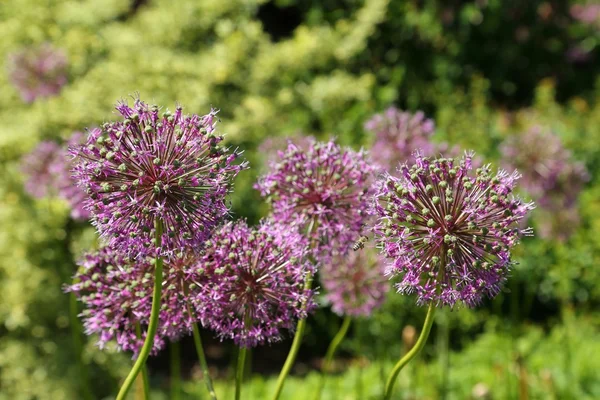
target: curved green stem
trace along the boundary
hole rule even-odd
[[[171,380],[170,382],[171,400],[179,400],[181,391],[181,373],[180,364],[181,366],[180,357],[180,347],[179,342],[171,342],[170,345]]]
[[[245,364],[247,348],[245,347],[239,347],[236,373],[235,386],[235,400],[241,400],[241,390],[243,379],[244,372],[245,368]]]
[[[297,327],[291,347],[283,367],[278,378],[275,393],[272,399],[274,400],[278,400],[283,388],[286,379],[289,374],[297,356],[303,337],[306,326],[307,317],[299,321]],[[309,291],[312,287],[313,275],[309,274],[305,282],[305,289]]]
[[[322,373],[316,395],[314,400],[319,400],[325,383],[325,377],[330,371],[331,364],[333,360],[334,355],[337,349],[345,337],[351,324],[351,317],[346,315],[339,330],[330,344],[327,351],[322,369]]]
[[[141,371],[143,399],[149,399],[150,393],[149,377],[146,365],[143,365]],[[139,325],[139,321],[136,325],[136,333],[137,337],[141,339],[142,337],[142,333],[140,323]]]
[[[78,308],[77,299],[75,293],[71,292],[69,297],[70,303],[70,324],[74,349],[77,357],[79,368],[80,386],[84,400],[91,400],[94,398],[91,391],[88,371],[87,367],[82,358],[83,350],[83,346],[80,327],[81,327],[78,317]],[[73,283],[77,283],[74,279]]]
[[[155,260],[154,287],[150,318],[146,338],[134,365],[123,383],[115,400],[124,400],[126,397],[135,379],[142,369],[151,351],[158,326],[161,299],[163,271],[163,257],[157,256]],[[162,241],[163,225],[161,219],[155,220],[155,229],[156,247],[160,249],[162,245]]]
[[[196,350],[197,354],[200,364],[204,380],[210,396],[211,400],[217,400],[216,392],[214,390],[211,379],[209,373],[208,365],[206,359],[197,323],[194,322],[192,325],[193,331],[193,336]],[[188,312],[192,315],[190,310],[188,305]]]
[[[286,379],[289,374],[297,356],[303,337],[306,326],[307,317],[299,321],[296,330],[292,344],[286,360],[278,378],[274,395],[271,399],[278,400],[281,394]],[[309,272],[306,277],[304,288],[306,292],[312,290],[313,275]],[[307,234],[310,238],[311,233],[316,232],[317,226],[317,221],[315,217],[311,222],[307,230]],[[314,248],[314,242],[311,241],[310,248]],[[304,310],[306,307],[306,302],[301,306]]]
[[[433,319],[436,309],[433,301],[429,306],[423,328],[418,339],[413,348],[408,351],[404,357],[402,357],[394,367],[388,378],[385,389],[384,400],[388,400],[391,398],[394,385],[397,377],[402,368],[416,356],[424,346],[426,342],[433,324]]]

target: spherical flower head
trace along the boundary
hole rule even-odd
[[[600,29],[600,4],[590,4],[592,3],[584,5],[582,4],[575,4],[570,7],[570,15],[576,20],[584,24],[596,29]]]
[[[272,205],[273,218],[280,223],[290,226],[297,226],[300,231],[309,233],[312,243],[318,243],[319,250],[335,249],[341,253],[345,252],[359,236],[364,224],[369,217],[369,199],[377,167],[369,161],[365,152],[342,148],[332,141],[325,143],[311,141],[307,149],[303,150],[293,143],[289,143],[286,152],[281,152],[279,161],[271,164],[271,171],[261,177],[255,186]]]
[[[501,148],[503,159],[503,167],[508,168],[515,168],[523,175],[522,186],[538,205],[545,208],[558,208],[572,206],[575,202],[584,184],[590,178],[583,164],[572,161],[571,153],[564,146],[560,138],[553,133],[538,126],[534,126],[525,133],[508,138]]]
[[[49,44],[45,44],[38,47],[33,47],[22,50],[9,56],[8,65],[10,80],[19,92],[24,102],[30,103],[39,97],[50,97],[58,94],[63,86],[67,83],[67,69],[68,65],[66,56],[63,51],[54,48]]]
[[[74,292],[77,297],[84,305],[82,314],[86,335],[99,334],[98,346],[103,349],[110,340],[115,340],[120,349],[126,351],[133,351],[136,355],[143,345],[151,309],[153,280],[152,265],[148,262],[141,259],[135,260],[129,259],[116,252],[104,248],[93,254],[87,254],[79,264],[80,268],[75,276],[76,283],[66,288],[68,292]],[[156,354],[164,345],[164,338],[158,333],[154,339],[152,354]],[[138,326],[142,333],[140,337],[135,333]]]
[[[206,116],[184,115],[180,106],[173,114],[167,110],[161,113],[157,106],[149,106],[137,98],[132,108],[125,103],[119,103],[117,109],[124,121],[103,124],[102,129],[91,130],[84,146],[71,148],[76,162],[73,173],[80,186],[88,193],[86,208],[91,211],[93,222],[111,247],[134,253],[154,251],[155,221],[160,220],[164,228],[161,249],[162,255],[169,255],[189,247],[197,248],[228,213],[225,200],[232,180],[245,165],[233,163],[239,155],[220,146],[223,137],[215,134],[215,110]]]
[[[375,135],[375,140],[371,152],[373,160],[388,169],[396,168],[399,163],[410,162],[414,160],[413,153],[418,150],[427,155],[434,155],[435,147],[431,139],[435,129],[434,121],[425,117],[424,113],[420,111],[413,113],[403,111],[391,106],[383,113],[374,115],[365,125],[365,129]]]
[[[333,311],[339,315],[345,315],[355,317],[370,316],[374,310],[381,306],[390,287],[389,279],[385,276],[384,265],[384,259],[375,252],[373,248],[367,248],[350,252],[345,255],[337,255],[333,257],[331,263],[325,265],[320,271],[321,281],[326,292],[326,299],[331,303]]]
[[[307,136],[299,135],[301,136],[289,137],[283,137],[275,136],[266,138],[258,147],[258,154],[260,154],[265,166],[267,166],[277,161],[278,158],[282,157],[289,143],[293,143],[298,149],[306,150],[309,148],[311,143],[315,141],[315,138],[311,136]]]
[[[83,302],[85,308],[83,312],[84,324],[87,334],[99,333],[99,345],[102,349],[109,341],[115,339],[120,349],[137,353],[143,344],[151,311],[154,277],[152,260],[147,258],[130,259],[107,248],[103,248],[96,253],[86,255],[79,264],[80,268],[75,277],[77,283],[67,287],[67,291],[74,292],[79,300]],[[165,339],[176,340],[190,333],[197,316],[190,313],[189,284],[185,270],[196,264],[199,257],[191,251],[171,257],[164,266],[163,287],[161,297],[161,307],[159,315],[157,334],[154,340],[153,355],[164,347]],[[138,337],[136,330],[138,325],[143,333],[142,337]]]
[[[386,274],[400,278],[397,288],[400,293],[416,293],[419,305],[433,302],[452,306],[459,301],[471,307],[477,305],[484,296],[493,297],[498,293],[512,266],[510,250],[518,241],[521,234],[531,234],[530,230],[519,230],[519,223],[533,207],[533,203],[524,203],[512,194],[518,174],[501,171],[493,175],[488,164],[472,173],[472,155],[468,154],[459,160],[443,158],[433,160],[416,154],[416,165],[402,165],[399,177],[385,176],[379,183],[379,189],[373,205],[380,218],[376,228],[383,253],[391,260]]]
[[[41,198],[56,193],[57,177],[53,169],[53,165],[61,158],[63,154],[60,147],[57,143],[50,141],[42,141],[31,152],[24,156],[21,162],[21,169],[26,176],[25,189],[30,195],[37,198]]]
[[[192,303],[190,299],[190,286],[194,285],[188,278],[189,274],[189,270],[196,266],[200,260],[200,255],[193,251],[189,250],[187,252],[176,254],[165,262],[164,266],[163,289],[161,299],[161,309],[159,320],[158,334],[168,338],[173,342],[188,334],[192,331],[194,323],[199,320],[198,316],[193,310]]]
[[[70,215],[75,220],[88,220],[92,214],[85,208],[85,202],[87,195],[81,187],[77,186],[77,183],[70,173],[73,167],[73,160],[68,151],[70,147],[81,145],[85,139],[85,135],[81,132],[74,132],[65,145],[61,147],[59,155],[49,164],[49,168],[55,176],[55,181],[57,193],[59,197],[67,201],[71,210]]]
[[[71,217],[76,220],[87,220],[91,214],[84,207],[84,201],[87,197],[85,192],[78,187],[71,175],[72,160],[66,147],[80,143],[83,137],[82,133],[76,131],[66,144],[62,146],[52,141],[41,142],[34,150],[22,159],[22,169],[28,178],[25,184],[26,191],[33,196],[39,198],[51,195],[57,195],[67,201],[71,209]]]
[[[249,228],[244,222],[226,224],[217,230],[205,247],[205,253],[200,261],[190,272],[190,278],[193,282],[191,297],[203,325],[215,331],[219,337],[233,339],[237,345],[250,348],[261,344],[280,340],[283,329],[293,330],[297,319],[303,318],[315,307],[312,291],[304,288],[307,274],[312,273],[312,265],[307,259],[307,246],[303,237],[293,231],[271,223],[265,223],[257,229]]]

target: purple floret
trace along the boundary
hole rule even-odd
[[[11,82],[17,88],[24,102],[30,103],[39,97],[50,97],[58,94],[63,86],[67,83],[67,69],[68,65],[66,56],[63,51],[56,49],[49,44],[44,44],[40,46],[28,48],[10,55],[8,61],[9,77]]]
[[[374,115],[370,120],[365,123],[365,129],[373,134],[375,138],[371,152],[371,156],[374,161],[390,170],[400,163],[409,162],[414,162],[414,152],[420,150],[424,155],[432,156],[437,151],[431,139],[435,129],[434,121],[425,117],[424,113],[420,111],[413,113],[400,110],[392,106],[382,113]]]
[[[76,220],[88,220],[91,214],[84,207],[84,201],[87,197],[85,192],[79,187],[71,176],[72,160],[66,147],[80,144],[85,136],[80,132],[75,132],[65,145],[61,146],[55,142],[49,141],[42,142],[31,152],[23,158],[22,169],[27,177],[25,187],[28,193],[37,198],[57,195],[68,202],[71,209],[71,217]]]
[[[334,256],[331,263],[325,265],[320,271],[321,281],[326,292],[326,298],[331,303],[333,311],[339,315],[346,315],[354,317],[370,316],[372,312],[381,306],[390,287],[390,283],[384,272],[384,259],[376,254],[371,247],[357,251],[353,251],[345,255]]]
[[[271,223],[265,223],[257,229],[248,227],[245,222],[227,224],[218,229],[206,244],[204,254],[199,262],[189,270],[190,280],[195,283],[190,286],[191,292],[190,296],[203,325],[215,331],[221,339],[233,339],[238,346],[251,347],[280,340],[284,329],[295,330],[296,320],[304,318],[315,306],[312,291],[305,288],[305,281],[314,268],[308,260],[305,239],[293,231]]]
[[[397,288],[400,293],[407,294],[416,293],[419,305],[433,302],[453,307],[458,301],[472,307],[480,303],[484,296],[493,297],[499,292],[511,269],[511,248],[519,242],[519,236],[532,234],[529,229],[519,230],[519,223],[533,207],[533,203],[524,203],[512,194],[516,182],[519,176],[516,172],[509,174],[502,170],[492,175],[489,165],[478,169],[472,174],[472,155],[468,154],[459,160],[444,158],[433,160],[416,154],[416,165],[403,164],[399,170],[401,174],[398,178],[388,175],[380,180],[374,206],[379,218],[376,229],[383,252],[390,261],[386,274],[399,278]]]
[[[153,250],[154,226],[156,220],[160,219],[164,227],[161,250],[161,255],[171,255],[189,248],[198,248],[229,212],[225,201],[232,180],[238,172],[246,167],[246,163],[236,164],[239,152],[230,152],[219,144],[224,138],[215,133],[216,110],[204,116],[184,115],[179,105],[173,114],[168,110],[160,113],[158,106],[149,106],[137,98],[132,108],[125,103],[119,103],[116,108],[123,118],[122,122],[105,123],[101,129],[90,130],[86,144],[70,149],[76,161],[73,174],[78,183],[87,193],[86,208],[91,211],[93,222],[102,236],[110,246],[135,255]]]
[[[312,141],[305,150],[290,142],[285,152],[280,152],[278,161],[271,163],[270,171],[260,178],[255,186],[272,206],[273,219],[284,225],[298,227],[300,231],[309,235],[312,247],[316,247],[319,257],[334,250],[340,253],[346,252],[360,235],[369,217],[369,198],[372,193],[372,184],[378,169],[367,157],[366,153],[342,148],[332,141],[325,143]]]
[[[57,143],[50,141],[42,141],[32,151],[23,157],[21,164],[21,169],[27,178],[24,185],[27,193],[36,198],[42,198],[46,196],[53,195],[57,193],[58,178],[55,172],[56,165],[61,159],[63,154],[61,148]]]
[[[583,186],[589,179],[589,175],[583,163],[574,161],[570,151],[565,148],[560,138],[555,134],[538,126],[535,126],[522,134],[513,136],[506,140],[501,148],[504,168],[516,168],[523,176],[521,186],[532,198],[540,208],[538,222],[540,236],[544,238],[555,238],[561,240],[566,240],[578,225],[579,217],[576,203]]]
[[[83,318],[86,334],[99,334],[98,346],[102,349],[110,340],[115,340],[121,350],[137,353],[143,344],[151,311],[154,277],[152,260],[146,258],[130,259],[106,247],[95,253],[86,255],[79,264],[80,268],[75,277],[77,283],[68,287],[67,291],[75,293],[77,297],[84,305]],[[185,278],[184,270],[197,263],[198,257],[191,252],[171,258],[164,266],[165,270],[157,334],[154,340],[152,355],[164,348],[165,339],[176,340],[190,332],[193,324],[197,319],[195,315],[190,315],[187,296],[189,283]],[[141,328],[142,338],[136,335],[136,324]]]

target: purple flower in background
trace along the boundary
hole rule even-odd
[[[394,168],[400,163],[410,162],[414,161],[414,152],[418,150],[428,156],[434,155],[436,149],[431,139],[435,129],[434,121],[425,117],[424,113],[420,111],[413,113],[403,111],[391,106],[383,113],[374,115],[365,125],[365,129],[375,135],[375,140],[370,154],[374,161],[390,170]]]
[[[297,226],[301,231],[309,233],[311,240],[319,244],[319,253],[329,252],[334,249],[341,253],[345,252],[359,236],[369,216],[369,207],[368,200],[377,167],[368,160],[365,151],[356,152],[350,149],[343,149],[332,141],[325,143],[312,141],[307,149],[303,150],[293,143],[289,143],[286,151],[280,153],[280,161],[271,163],[271,170],[265,175],[261,177],[255,186],[272,206],[273,217],[277,222],[290,226]]]
[[[23,157],[21,164],[21,169],[27,178],[24,185],[27,192],[32,196],[38,198],[42,198],[56,193],[57,182],[57,178],[54,167],[63,155],[62,149],[57,143],[50,141],[43,141],[29,153]]]
[[[109,341],[115,339],[120,349],[137,353],[143,344],[151,307],[153,278],[152,265],[144,260],[140,259],[134,261],[125,257],[121,254],[105,248],[93,254],[87,254],[79,264],[80,268],[75,276],[77,282],[67,288],[67,292],[74,292],[77,297],[84,305],[82,314],[86,335],[99,334],[98,346],[103,349]],[[155,337],[152,354],[156,354],[164,345],[164,340],[160,333]],[[143,337],[137,337],[136,330],[139,325]]]
[[[259,146],[257,150],[265,164],[266,165],[276,162],[279,157],[282,157],[289,144],[292,143],[301,150],[305,151],[309,148],[311,143],[315,141],[315,138],[311,136],[306,136],[300,135],[293,137],[281,137],[275,136],[266,138]]]
[[[471,307],[479,304],[484,295],[492,297],[498,293],[510,270],[511,263],[510,249],[518,242],[520,234],[531,234],[530,229],[519,230],[519,223],[533,207],[533,203],[524,203],[512,195],[514,185],[519,176],[516,172],[509,174],[501,170],[496,175],[491,174],[489,166],[478,168],[476,174],[472,174],[472,155],[466,155],[460,160],[442,158],[433,160],[417,154],[415,166],[404,164],[400,169],[401,176],[395,177],[388,175],[380,180],[374,206],[380,218],[376,229],[384,253],[391,261],[386,274],[401,278],[397,288],[399,292],[405,294],[416,292],[419,304],[434,302],[452,306],[459,301]]]
[[[211,232],[228,213],[225,198],[232,180],[246,164],[234,164],[240,153],[230,152],[219,144],[224,138],[215,134],[215,110],[206,116],[184,115],[180,106],[174,113],[167,111],[160,113],[158,106],[149,106],[137,98],[132,108],[125,103],[119,103],[116,108],[123,118],[122,122],[105,123],[102,128],[90,131],[86,144],[71,149],[75,158],[74,177],[89,196],[85,207],[92,212],[93,222],[111,247],[134,253],[151,249],[155,220],[160,219],[164,227],[162,242],[163,255],[172,254],[188,247],[197,248],[208,238]]]
[[[372,248],[366,248],[361,251],[352,251],[345,255],[335,255],[330,263],[325,265],[320,271],[322,284],[326,291],[326,298],[332,305],[332,310],[339,315],[346,315],[354,317],[365,316],[370,316],[374,310],[380,307],[383,303],[390,286],[389,282],[384,273],[384,259],[376,254]]]
[[[83,189],[77,186],[77,183],[72,176],[71,172],[73,165],[72,158],[68,152],[68,148],[80,145],[85,141],[85,135],[81,132],[75,132],[67,142],[61,149],[60,157],[56,158],[50,167],[56,177],[56,184],[59,198],[60,197],[67,201],[71,209],[71,217],[76,220],[85,220],[89,219],[91,215],[89,211],[84,208],[87,196]]]
[[[32,102],[38,97],[50,97],[58,94],[63,86],[67,83],[67,58],[63,51],[54,48],[49,44],[44,44],[40,46],[28,48],[9,55],[8,62],[9,76],[10,80],[20,93],[23,100],[28,103]]]
[[[68,153],[67,146],[72,146],[81,143],[83,136],[82,132],[75,132],[66,145],[61,146],[55,142],[49,141],[42,142],[30,153],[23,158],[22,169],[28,178],[25,184],[26,191],[33,196],[39,198],[51,195],[57,195],[69,203],[71,210],[71,217],[76,220],[87,220],[91,214],[84,208],[85,192],[79,187],[71,176],[72,160]]]
[[[280,340],[283,329],[293,330],[297,319],[305,318],[308,311],[315,307],[312,291],[305,289],[305,281],[308,273],[312,271],[312,265],[307,259],[307,248],[304,238],[291,230],[272,223],[265,223],[257,229],[249,228],[245,222],[227,224],[218,229],[207,243],[202,258],[190,271],[190,278],[195,284],[191,286],[191,298],[204,326],[215,331],[221,339],[230,338],[239,346],[252,347],[268,342]]]
[[[596,28],[600,28],[600,4],[590,4],[584,5],[580,4],[576,4],[571,6],[570,11],[571,16],[575,19],[584,24],[589,25]]]
[[[544,219],[553,215],[558,217],[558,213],[563,213],[561,218],[565,221],[571,221],[573,228],[578,220],[575,209],[577,199],[585,183],[589,178],[588,172],[583,164],[572,160],[572,155],[563,145],[559,137],[550,131],[535,126],[523,134],[512,136],[502,145],[503,165],[507,168],[516,168],[523,175],[522,186],[540,207],[551,212]],[[542,221],[546,228],[539,232],[545,237],[546,233],[555,232],[554,228],[550,229],[549,227],[556,224],[549,221]],[[570,230],[565,230],[558,236],[562,236]],[[574,209],[566,213],[567,209]]]

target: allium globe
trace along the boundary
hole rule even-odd
[[[573,160],[570,151],[564,147],[560,138],[554,133],[539,126],[534,126],[522,134],[511,136],[500,148],[503,157],[502,164],[504,168],[517,169],[522,175],[522,186],[540,207],[558,208],[572,206],[589,177],[584,165]]]
[[[84,207],[84,202],[87,196],[83,190],[78,187],[71,175],[72,161],[68,152],[67,147],[82,143],[83,136],[82,132],[75,132],[65,145],[61,146],[55,142],[49,141],[44,141],[22,159],[22,169],[28,178],[25,184],[26,191],[33,196],[39,198],[51,195],[57,195],[67,201],[71,209],[71,217],[76,220],[87,220],[91,214]]]
[[[499,292],[510,271],[512,263],[510,250],[518,242],[520,235],[532,233],[529,229],[519,230],[519,223],[533,207],[533,203],[525,203],[511,194],[519,176],[516,172],[509,174],[502,170],[493,175],[488,164],[472,173],[472,154],[467,154],[460,160],[444,158],[431,160],[417,153],[415,165],[401,165],[399,177],[387,176],[381,179],[374,204],[379,220],[376,230],[383,253],[391,260],[386,273],[399,278],[397,288],[400,293],[416,293],[419,304],[432,303],[453,306],[459,301],[471,307],[479,304],[484,296],[493,297]]]
[[[106,247],[95,253],[87,254],[79,264],[80,268],[75,277],[75,283],[67,287],[67,291],[74,292],[79,300],[84,303],[83,320],[87,334],[99,333],[99,344],[101,348],[114,338],[121,350],[132,351],[137,354],[144,341],[144,337],[139,338],[136,334],[136,325],[139,324],[144,335],[150,317],[154,279],[152,260],[143,258],[131,259]],[[188,284],[183,271],[197,262],[197,257],[193,252],[172,257],[165,266],[165,274],[162,293],[162,301],[157,332],[154,341],[152,354],[155,354],[165,346],[165,339],[176,340],[192,331],[192,325],[196,320],[195,315],[190,315],[188,307]]]
[[[333,141],[323,143],[312,140],[306,150],[290,142],[285,152],[281,152],[279,160],[272,163],[270,172],[260,178],[255,186],[272,205],[273,218],[278,222],[290,226],[298,226],[301,231],[309,233],[313,247],[316,243],[320,254],[334,250],[342,253],[348,250],[361,233],[369,215],[369,198],[378,168],[368,159],[366,153],[342,148]]]
[[[293,330],[297,320],[305,317],[315,307],[312,291],[305,288],[305,281],[313,267],[307,258],[307,245],[302,236],[282,226],[269,222],[263,224],[257,229],[248,227],[244,221],[235,223],[228,223],[217,230],[205,246],[205,252],[199,262],[189,270],[189,278],[192,282],[190,297],[204,326],[214,330],[221,339],[233,339],[236,344],[243,347],[253,347],[261,344],[280,340],[283,329]]]
[[[539,236],[546,239],[567,240],[576,229],[579,224],[579,212],[577,208],[577,200],[585,184],[589,179],[589,174],[583,163],[574,160],[569,150],[564,147],[560,138],[553,133],[538,126],[534,126],[523,134],[510,137],[501,147],[503,158],[502,162],[505,168],[516,168],[523,176],[522,187],[533,199],[539,207],[534,217]],[[538,145],[543,142],[543,146]]]
[[[75,276],[75,283],[66,288],[66,292],[74,292],[76,296],[84,305],[82,314],[86,335],[99,334],[98,344],[101,349],[111,340],[115,340],[120,350],[133,351],[136,355],[143,345],[151,308],[153,277],[151,264],[145,260],[133,260],[107,248],[103,248],[96,253],[87,254],[79,263],[79,269]],[[155,335],[152,352],[157,353],[164,345],[164,339],[159,335]],[[137,337],[136,332],[138,324],[141,328],[143,337]]]
[[[376,136],[370,153],[373,160],[388,169],[394,168],[400,163],[415,161],[413,155],[415,151],[419,150],[426,155],[435,155],[435,144],[430,140],[435,130],[434,121],[425,117],[424,113],[420,111],[413,113],[400,110],[392,106],[382,113],[374,115],[370,120],[365,123],[365,129]]]
[[[353,317],[370,316],[374,310],[381,306],[390,287],[390,283],[384,272],[385,259],[381,257],[370,247],[359,251],[352,251],[345,255],[337,255],[333,257],[331,262],[323,266],[320,271],[322,283],[326,293],[326,299],[331,303],[333,311],[339,315],[345,315]]]
[[[56,49],[49,44],[44,44],[37,47],[31,47],[9,55],[8,61],[9,79],[16,88],[25,102],[30,103],[39,97],[50,97],[58,94],[63,86],[67,83],[67,58],[63,51]]]
[[[173,113],[167,110],[161,113],[158,106],[149,106],[137,98],[131,108],[125,103],[119,103],[116,108],[124,121],[105,123],[101,129],[90,130],[86,144],[70,149],[75,159],[74,177],[90,196],[85,207],[92,212],[93,222],[111,247],[132,253],[138,253],[152,250],[155,221],[160,220],[164,227],[161,255],[168,255],[200,246],[228,213],[225,198],[232,180],[246,164],[234,164],[239,152],[230,152],[219,144],[224,138],[215,134],[215,110],[205,116],[184,115],[179,105]]]
[[[42,141],[31,152],[24,156],[21,162],[21,170],[26,175],[25,190],[32,196],[38,198],[42,198],[49,195],[55,194],[57,190],[57,177],[54,170],[56,164],[61,158],[63,154],[59,145],[52,141]]]

